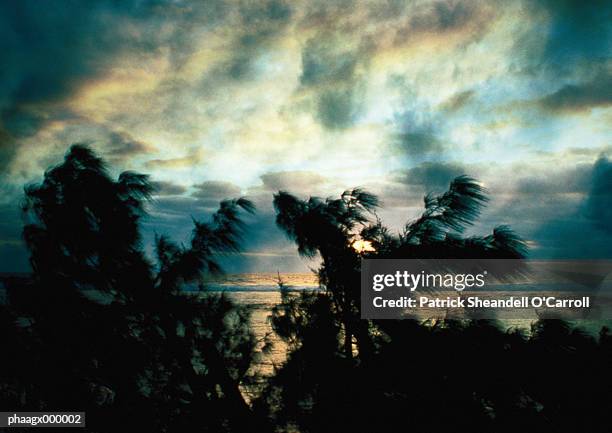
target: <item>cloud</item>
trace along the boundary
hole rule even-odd
[[[355,123],[361,113],[363,93],[363,84],[370,55],[370,46],[363,42],[348,44],[340,35],[331,33],[323,33],[309,40],[302,51],[302,73],[300,77],[301,88],[311,90],[315,99],[316,117],[325,129],[336,130],[346,129]],[[359,35],[354,37],[360,42]]]
[[[466,169],[463,165],[455,163],[426,162],[407,170],[400,177],[406,185],[417,185],[425,187],[427,189],[436,189],[442,187],[447,187],[455,177],[466,174]]]
[[[153,202],[151,213],[153,215],[157,218],[172,219],[189,219],[191,215],[196,213],[205,212],[206,208],[197,200],[189,197],[173,196],[167,197],[160,197]]]
[[[275,192],[282,190],[294,193],[295,192],[301,193],[311,191],[316,191],[320,186],[328,181],[325,177],[315,172],[297,170],[295,171],[290,171],[272,172],[264,174],[260,177],[263,183],[263,188],[268,191]]]
[[[351,88],[339,91],[327,91],[320,95],[317,108],[318,118],[324,127],[331,130],[338,129],[344,129],[352,125],[357,118],[360,109],[359,104],[355,95],[355,90]]]
[[[568,84],[562,87],[558,90],[542,98],[539,102],[541,107],[547,110],[555,112],[588,110],[597,107],[604,107],[612,105],[612,76],[608,75],[604,75],[598,77],[592,81],[578,84]]]
[[[612,220],[612,163],[607,157],[603,156],[596,161],[593,167],[592,176],[592,184],[584,208],[584,214],[589,220],[593,222],[594,226],[608,233],[612,238],[612,227],[610,223]],[[612,244],[610,244],[610,252],[612,255]]]
[[[239,81],[253,79],[257,74],[257,60],[268,50],[275,39],[289,23],[292,15],[291,9],[287,3],[277,0],[266,1],[241,4],[240,9],[241,24],[239,28],[244,29],[244,33],[238,36],[233,44],[231,57],[222,67],[223,72],[231,79]]]
[[[407,156],[418,156],[432,154],[439,154],[445,149],[442,143],[438,138],[430,125],[418,125],[420,126],[406,128],[401,132],[394,134],[395,143],[400,150]]]
[[[275,215],[272,207],[271,194],[254,215],[243,215],[246,223],[246,230],[241,249],[247,254],[228,255],[220,258],[221,264],[226,272],[290,272],[308,272],[308,266],[316,266],[315,262],[302,260],[298,255],[295,246],[275,224]],[[192,218],[206,221],[217,208],[219,200],[227,194],[235,191],[237,187],[219,182],[210,181],[202,184],[200,190],[207,192],[204,199],[193,197],[162,197],[154,202],[150,217],[145,222],[145,238],[148,242],[152,242],[155,233],[168,235],[173,240],[185,243],[190,239],[193,223]],[[216,202],[212,204],[211,196],[215,196]]]
[[[0,44],[4,50],[0,77],[0,169],[4,182],[17,186],[38,178],[44,168],[56,162],[70,142],[90,142],[116,168],[149,171],[159,188],[148,225],[185,238],[191,226],[190,216],[208,215],[221,199],[247,193],[261,209],[262,234],[250,234],[257,242],[246,240],[253,255],[271,238],[269,249],[291,251],[274,228],[270,194],[282,188],[300,195],[335,195],[345,187],[363,186],[381,194],[384,204],[401,215],[401,223],[421,210],[423,193],[444,190],[452,178],[465,172],[485,181],[505,210],[489,223],[510,222],[532,237],[543,221],[562,220],[564,215],[595,227],[594,216],[605,211],[588,212],[586,202],[591,186],[592,161],[609,145],[603,126],[610,117],[609,49],[610,45],[609,2],[577,1],[490,2],[481,0],[383,1],[309,1],[155,0],[97,1],[95,5],[53,0],[43,14],[37,2],[26,0],[0,8]],[[204,174],[214,181],[194,187]],[[395,77],[403,79],[404,87],[391,85]],[[18,201],[16,192],[5,200]]]
[[[429,110],[425,107],[410,107],[403,110],[395,115],[393,121],[393,130],[390,137],[392,149],[396,150],[402,156],[412,160],[426,156],[435,155],[440,156],[445,151],[446,147],[439,137],[443,132],[443,126],[436,113]],[[413,92],[408,90],[409,94]]]
[[[452,163],[425,162],[409,169],[399,170],[393,173],[383,182],[377,185],[367,186],[371,190],[380,196],[382,202],[381,215],[387,214],[383,221],[398,229],[409,219],[418,216],[423,210],[423,197],[430,192],[440,193],[446,190],[451,182],[455,177],[466,173],[466,168],[460,164]]]
[[[144,48],[147,42],[130,34],[126,20],[137,19],[152,9],[152,2],[127,1],[118,3],[109,1],[99,2],[94,6],[76,2],[53,1],[45,12],[41,13],[39,4],[35,1],[24,0],[13,4],[3,3],[0,7],[0,38],[3,44],[3,67],[0,73],[0,106],[2,122],[12,124],[11,129],[17,136],[33,128],[32,121],[41,122],[29,108],[34,104],[62,99],[69,95],[88,79],[104,70],[117,53],[129,47],[137,46]],[[115,26],[109,26],[108,22],[116,22]]]
[[[172,196],[181,195],[187,192],[187,188],[181,185],[172,182],[166,181],[156,181],[151,183],[155,189],[155,195],[160,196]]]
[[[441,32],[461,28],[473,21],[478,14],[478,9],[477,2],[453,1],[435,1],[424,4],[411,18],[411,30],[422,31]]]
[[[591,180],[592,164],[579,164],[569,167],[565,167],[560,170],[550,169],[539,175],[536,174],[518,179],[514,188],[514,193],[523,196],[527,195],[531,196],[535,195],[540,196],[553,195],[584,194],[588,190]]]
[[[8,171],[7,169],[15,153],[17,145],[13,137],[6,131],[0,126],[0,174],[0,180],[3,180],[4,174]]]
[[[607,157],[601,156],[594,163],[558,168],[546,167],[544,172],[527,175],[516,180],[514,186],[498,195],[499,190],[491,188],[492,203],[484,212],[481,224],[488,229],[496,224],[509,224],[522,236],[535,243],[530,254],[532,258],[612,258],[612,231],[609,227],[612,204],[612,164]]]
[[[181,169],[185,168],[192,167],[200,162],[202,158],[203,153],[201,149],[192,150],[188,155],[181,157],[161,159],[153,159],[148,161],[144,163],[145,168],[150,169]]]
[[[146,65],[152,58],[166,56],[177,69],[191,54],[194,46],[193,33],[187,30],[201,30],[222,16],[221,2],[216,0],[189,4],[167,0],[127,0],[119,2],[111,0],[97,1],[94,5],[76,1],[50,0],[43,14],[37,1],[25,0],[11,4],[0,3],[0,41],[3,57],[0,73],[0,129],[14,140],[16,147],[21,147],[23,138],[33,137],[52,121],[78,115],[79,106],[73,100],[86,88],[96,87],[99,80],[105,79],[116,72],[125,72],[126,68],[116,66],[127,59],[134,59],[135,65]],[[3,163],[9,164],[16,152],[2,152]],[[120,107],[114,107],[115,121],[126,117]],[[108,101],[97,101],[96,106],[101,111],[108,110]],[[138,70],[138,66],[132,66],[128,74],[131,79]],[[127,152],[138,150],[122,147]],[[126,84],[125,90],[134,90]]]
[[[200,201],[194,198],[181,196],[167,196],[163,195],[154,199],[148,207],[149,215],[143,222],[143,238],[150,248],[153,244],[153,240],[157,234],[170,236],[174,240],[178,242],[188,242],[193,228],[193,219],[206,220],[213,210],[212,208],[204,206]]]
[[[455,112],[460,110],[467,106],[471,102],[473,101],[475,94],[475,90],[466,90],[457,93],[452,96],[445,101],[441,106],[442,110],[450,112]]]
[[[117,159],[123,159],[137,155],[155,151],[155,148],[151,145],[142,141],[133,138],[129,133],[114,131],[109,134],[108,146],[105,148],[105,152],[109,155],[110,158]]]
[[[199,204],[206,207],[214,207],[218,205],[221,200],[237,198],[241,195],[241,188],[231,182],[221,181],[206,181],[194,186],[195,191],[190,195],[197,199]]]
[[[313,86],[338,82],[345,82],[354,80],[357,73],[357,69],[361,60],[358,47],[354,48],[348,47],[340,43],[337,36],[329,35],[323,35],[318,37],[310,39],[307,43],[302,52],[302,73],[300,79],[301,84],[305,86]]]
[[[548,19],[548,26],[542,60],[546,65],[558,68],[558,72],[562,73],[571,70],[574,64],[584,61],[590,61],[609,56],[611,44],[612,29],[609,23],[612,21],[612,4],[605,0],[540,0],[527,3],[531,13],[542,14]]]

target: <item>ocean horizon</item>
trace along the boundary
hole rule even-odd
[[[208,291],[279,291],[279,278],[288,290],[319,289],[318,278],[313,272],[301,273],[254,272],[250,273],[233,273],[221,275],[215,278],[206,279],[201,286]]]

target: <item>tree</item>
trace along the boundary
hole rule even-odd
[[[23,207],[25,221],[24,238],[31,253],[32,282],[10,286],[8,310],[2,313],[2,325],[17,342],[19,362],[10,366],[18,378],[0,386],[2,402],[17,394],[20,409],[87,410],[89,428],[95,431],[116,431],[117,424],[130,431],[183,431],[197,429],[208,431],[250,431],[254,425],[264,429],[264,424],[254,416],[238,389],[252,362],[255,340],[249,326],[248,310],[237,306],[224,296],[197,292],[186,293],[185,289],[201,283],[203,275],[222,272],[218,260],[219,254],[238,253],[245,226],[241,214],[255,212],[252,203],[243,198],[223,201],[209,221],[195,220],[189,246],[178,245],[165,236],[156,237],[156,258],[150,259],[144,252],[140,229],[153,188],[146,175],[125,171],[114,181],[102,160],[85,145],[72,145],[62,163],[46,171],[42,183],[26,186]],[[25,319],[24,325],[18,326],[9,318],[18,316]]]
[[[318,272],[320,282],[329,292],[336,311],[344,328],[344,353],[347,358],[352,358],[352,337],[356,333],[355,310],[358,300],[358,292],[355,291],[359,281],[359,262],[360,258],[352,246],[357,234],[356,229],[368,222],[368,214],[373,212],[379,206],[377,197],[361,189],[353,189],[343,193],[339,199],[328,199],[324,201],[313,197],[305,202],[286,192],[281,191],[274,196],[274,204],[277,214],[276,223],[297,245],[299,253],[310,258],[320,253],[323,263]]]
[[[282,190],[274,196],[274,204],[277,214],[277,224],[297,245],[299,254],[310,257],[320,254],[322,264],[318,271],[320,283],[329,293],[344,330],[344,355],[350,359],[354,353],[353,340],[355,337],[360,353],[369,355],[373,349],[368,330],[373,324],[359,320],[360,257],[396,258],[522,258],[526,251],[526,244],[507,226],[497,227],[489,236],[462,238],[461,232],[475,221],[487,200],[485,189],[470,177],[460,176],[452,181],[447,192],[438,196],[428,195],[424,198],[425,210],[419,218],[407,223],[402,233],[393,236],[378,218],[372,220],[379,205],[378,198],[362,189],[346,190],[340,198],[323,200],[316,198],[302,200]],[[353,247],[356,240],[368,241],[372,246],[372,251],[359,251]]]
[[[487,236],[464,237],[461,232],[475,221],[487,200],[486,191],[473,179],[463,176],[454,180],[445,194],[425,196],[425,210],[419,218],[408,222],[401,233],[394,234],[376,217],[377,199],[361,190],[345,192],[339,199],[300,199],[283,191],[274,196],[278,224],[296,244],[300,253],[310,257],[320,254],[319,282],[324,290],[295,294],[281,289],[281,304],[273,310],[271,318],[274,330],[290,347],[287,361],[269,381],[258,404],[266,409],[280,429],[313,433],[320,432],[446,431],[537,432],[608,431],[610,425],[609,406],[612,401],[611,346],[608,328],[602,328],[598,340],[583,330],[567,323],[551,320],[539,320],[530,329],[502,328],[501,323],[490,320],[445,320],[441,321],[391,320],[370,321],[359,319],[359,260],[363,258],[522,258],[526,253],[526,243],[507,226],[497,227]],[[352,248],[358,240],[368,248]]]

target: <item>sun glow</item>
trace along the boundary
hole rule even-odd
[[[354,242],[353,242],[352,246],[358,253],[371,252],[375,251],[375,248],[373,247],[371,242],[366,240],[358,240]]]

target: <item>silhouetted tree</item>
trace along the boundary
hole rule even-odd
[[[525,243],[506,226],[497,227],[490,236],[463,238],[459,236],[466,226],[473,224],[487,200],[484,188],[468,176],[461,176],[452,181],[448,191],[438,196],[428,195],[424,198],[425,210],[421,217],[406,224],[404,231],[395,236],[378,220],[370,220],[379,204],[377,197],[361,189],[344,192],[339,199],[317,199],[302,200],[282,190],[274,196],[274,205],[277,212],[277,224],[297,245],[299,254],[309,257],[319,254],[323,263],[318,271],[320,284],[328,291],[343,326],[344,338],[344,355],[349,359],[353,353],[353,337],[363,355],[373,350],[368,329],[372,325],[359,319],[360,260],[362,256],[384,258],[522,258],[526,250]],[[354,242],[359,239],[370,242],[374,250],[361,252],[353,247]]]
[[[311,258],[319,253],[324,263],[319,270],[319,280],[329,292],[336,311],[344,328],[344,351],[347,358],[352,357],[352,337],[356,333],[355,310],[359,299],[356,291],[359,274],[360,258],[352,246],[353,241],[356,236],[356,229],[368,222],[368,213],[372,213],[378,206],[378,198],[362,189],[355,189],[343,193],[339,199],[328,199],[324,201],[316,198],[303,201],[288,193],[282,191],[274,196],[274,206],[277,212],[277,223],[297,245],[300,254]]]
[[[9,286],[9,305],[0,312],[1,328],[11,337],[17,361],[0,366],[12,373],[0,386],[0,404],[4,407],[10,403],[11,410],[85,410],[88,416],[88,429],[92,431],[192,431],[253,431],[254,425],[260,432],[266,428],[246,403],[239,388],[253,360],[255,340],[249,326],[248,309],[236,306],[224,296],[183,290],[200,284],[203,275],[222,272],[217,258],[221,254],[238,252],[244,227],[240,212],[254,212],[253,204],[244,198],[223,201],[209,222],[196,220],[189,246],[178,245],[162,235],[157,238],[155,260],[145,256],[139,226],[153,190],[147,176],[126,171],[115,180],[111,178],[103,161],[86,146],[74,144],[66,155],[64,162],[46,172],[42,183],[26,187],[23,209],[25,219],[24,238],[31,253],[32,282]]]
[[[274,198],[278,224],[297,245],[300,254],[310,257],[320,255],[319,281],[323,290],[296,294],[282,289],[280,305],[273,309],[271,319],[274,330],[289,345],[288,359],[270,380],[257,405],[266,409],[282,430],[307,432],[462,431],[532,432],[609,431],[611,423],[605,408],[612,404],[612,356],[609,334],[603,329],[598,341],[584,332],[560,321],[538,321],[531,331],[511,328],[504,330],[498,322],[487,320],[451,320],[418,322],[414,320],[367,321],[359,319],[360,258],[522,258],[526,253],[526,243],[507,226],[499,226],[488,236],[464,237],[461,232],[475,221],[487,200],[486,191],[470,177],[462,176],[451,182],[447,192],[437,196],[426,195],[423,215],[407,223],[402,233],[394,234],[376,217],[377,198],[361,190],[347,191],[338,199],[300,199],[282,190]],[[373,248],[355,249],[353,245],[356,240],[368,241]]]

